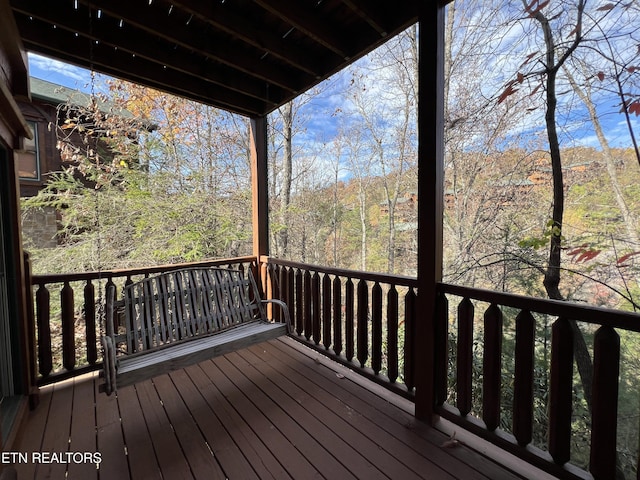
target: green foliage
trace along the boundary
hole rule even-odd
[[[163,142],[167,139],[178,141],[182,137],[188,146],[196,137],[185,125],[179,130],[171,119],[157,119],[155,131],[142,128],[139,121],[115,116],[105,116],[95,111],[80,112],[77,108],[72,111],[73,116],[61,122],[58,145],[63,159],[71,160],[66,170],[49,174],[45,188],[36,196],[23,201],[23,212],[44,207],[53,207],[59,215],[58,248],[40,250],[29,245],[35,272],[81,271],[190,261],[249,253],[250,234],[250,197],[246,157],[238,156],[232,169],[229,157],[217,162],[211,159],[203,169],[202,164],[194,165],[193,153]],[[172,168],[167,168],[167,159],[170,152]],[[176,106],[172,116],[182,115]],[[191,104],[179,104],[183,108],[190,108]],[[229,153],[240,146],[226,148]]]

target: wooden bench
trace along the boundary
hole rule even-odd
[[[124,288],[123,301],[116,301],[116,289],[112,284],[107,292],[107,306],[105,322],[105,334],[102,338],[104,354],[104,384],[100,387],[109,395],[119,387],[131,384],[263,341],[283,335],[291,330],[287,305],[276,299],[261,300],[252,272],[208,267],[183,269],[160,274],[129,285]],[[282,307],[284,323],[267,321],[265,305],[269,301]]]

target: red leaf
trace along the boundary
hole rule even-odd
[[[632,66],[631,66],[627,68],[627,72],[630,73],[634,73],[638,67]]]
[[[511,95],[518,91],[518,89],[513,89],[513,84],[509,84],[507,87],[500,96],[498,100],[498,104],[502,103],[503,101]]]
[[[535,88],[530,94],[529,96],[532,96],[541,88],[542,84],[538,84]]]
[[[600,70],[597,74],[598,79],[601,81],[603,81],[605,77],[605,74],[601,71]]]
[[[596,250],[590,249],[592,250],[586,250],[574,260],[577,262],[581,262],[581,261],[585,262],[591,260],[596,257],[600,252],[601,254],[601,250]]]
[[[517,82],[521,84],[523,83],[524,79],[524,75],[522,73],[518,72],[517,75]]]
[[[625,262],[630,258],[633,256],[640,254],[640,252],[639,251],[635,251],[624,255],[617,260],[617,264],[619,265]]]
[[[607,11],[612,10],[615,6],[614,4],[610,3],[609,4],[603,5],[603,6],[596,9],[596,11]]]
[[[584,244],[580,246],[575,248],[574,249],[567,252],[567,255],[572,256],[583,253],[586,251],[586,246],[587,248],[588,244]]]
[[[532,58],[536,56],[538,52],[533,52],[526,57],[524,61],[520,66],[520,68],[525,65],[529,62],[530,62]]]
[[[633,113],[637,116],[640,115],[640,100],[636,100],[630,104],[628,108],[629,113]]]
[[[539,1],[541,0],[533,0],[530,4],[525,6],[525,11],[532,17],[550,3],[550,0],[545,0],[541,2]]]

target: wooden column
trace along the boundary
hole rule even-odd
[[[434,401],[434,348],[436,297],[436,285],[442,278],[442,230],[444,166],[444,7],[435,2],[422,2],[419,29],[419,87],[418,120],[419,143],[418,156],[418,286],[415,346],[416,394],[416,417],[427,422],[433,421]]]
[[[267,122],[266,117],[260,117],[258,118],[252,118],[250,122],[250,152],[252,187],[253,243],[253,255],[259,258],[260,256],[269,254],[268,219],[268,195],[267,154]]]

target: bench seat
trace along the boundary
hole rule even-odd
[[[124,286],[123,301],[115,301],[115,286],[111,284],[107,292],[107,313],[105,321],[105,334],[102,339],[104,353],[102,390],[109,394],[121,387],[132,384],[267,340],[287,334],[291,330],[287,305],[276,299],[261,300],[257,286],[250,271],[245,272],[211,267],[198,267],[167,272]],[[263,306],[267,303],[276,303],[281,310],[283,322],[270,322]]]
[[[271,323],[256,321],[233,328],[222,332],[188,340],[172,344],[167,347],[152,351],[120,357],[118,365],[118,371],[117,386],[121,387],[174,370],[186,367],[193,364],[249,346],[255,343],[279,337],[286,334],[286,325],[282,323]]]

